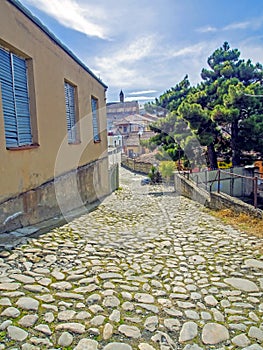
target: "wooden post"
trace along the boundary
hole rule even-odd
[[[218,170],[218,193],[220,193],[220,179],[221,181],[220,174],[220,170]]]
[[[254,180],[254,207],[257,208],[257,198],[258,182],[258,177],[255,177]]]

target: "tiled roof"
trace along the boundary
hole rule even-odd
[[[137,114],[133,114],[131,115],[130,115],[118,120],[119,121],[115,123],[115,125],[128,124],[136,124],[144,122],[151,123],[154,121],[150,119],[141,115]]]
[[[140,140],[146,140],[155,135],[155,133],[151,131],[147,132],[143,132],[141,136],[139,138],[139,134],[137,133],[138,132],[129,134],[129,135],[126,140],[126,145],[129,146],[139,146],[140,144]]]
[[[121,108],[125,107],[127,108],[136,107],[137,109],[138,105],[138,102],[136,101],[131,101],[127,102],[110,102],[106,104],[107,108]]]
[[[146,153],[141,155],[135,160],[140,161],[147,163],[154,164],[159,164],[159,160],[156,159],[156,154],[159,152],[156,150],[150,153]]]

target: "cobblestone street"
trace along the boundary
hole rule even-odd
[[[34,350],[38,349],[117,350],[224,349],[263,350],[263,257],[259,251],[263,240],[242,233],[224,224],[208,214],[199,204],[177,195],[168,187],[140,186],[141,177],[121,168],[121,188],[110,196],[95,210],[36,238],[31,238],[11,251],[0,251],[0,349],[13,349]]]

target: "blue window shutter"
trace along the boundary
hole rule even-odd
[[[16,116],[15,105],[15,99],[13,87],[13,78],[12,69],[11,58],[10,54],[6,51],[0,48],[0,76],[2,95],[2,103],[3,109],[5,130],[6,144],[7,147],[13,147],[18,145],[17,132]]]
[[[97,112],[98,106],[97,99],[96,99],[92,97],[91,99],[92,113],[93,132],[93,137],[94,141],[100,141],[99,131],[98,116]]]
[[[32,143],[30,116],[29,107],[29,100],[27,82],[27,76],[26,61],[23,59],[5,50],[0,48],[0,79],[2,94],[2,102],[4,118],[6,145],[8,147],[15,147],[29,145]]]
[[[77,141],[76,128],[76,123],[75,102],[75,87],[70,84],[66,82],[64,84],[65,95],[66,111],[67,128],[68,138],[68,143],[74,143]]]
[[[29,100],[27,80],[27,74],[26,61],[14,55],[13,56],[14,83],[15,97],[15,104],[17,116],[18,145],[28,145],[32,143],[31,126],[29,104]]]

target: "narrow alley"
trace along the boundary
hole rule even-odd
[[[0,251],[0,349],[10,349],[35,350],[39,349],[112,350],[152,350],[156,349],[167,350],[232,349],[263,350],[263,273],[262,240],[242,233],[210,216],[200,205],[174,193],[169,186],[140,186],[141,177],[121,168],[121,188],[108,197],[97,209],[47,233],[34,238],[28,238],[27,242],[10,251]]]

